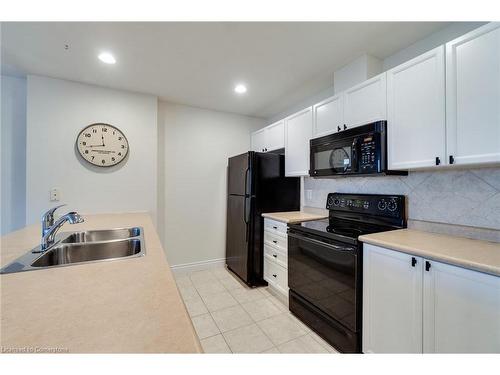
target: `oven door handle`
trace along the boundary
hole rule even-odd
[[[348,251],[353,252],[356,250],[352,247],[348,246],[339,246],[324,242],[304,236],[298,235],[292,232],[288,232],[288,237],[296,238],[296,239],[308,242],[328,248],[337,251],[344,251],[342,252]]]

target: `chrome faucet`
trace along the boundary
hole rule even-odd
[[[70,212],[60,217],[58,220],[54,221],[54,214],[55,210],[65,205],[64,204],[50,209],[46,213],[42,215],[42,238],[40,248],[40,250],[35,250],[32,252],[43,252],[47,250],[50,246],[54,244],[55,240],[55,236],[59,229],[67,222],[71,224],[75,224],[84,222],[84,219],[76,212]]]

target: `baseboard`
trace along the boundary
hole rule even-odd
[[[218,258],[220,259],[215,259],[204,261],[196,262],[174,265],[170,267],[173,273],[177,275],[186,273],[190,273],[196,271],[211,269],[215,267],[220,267],[225,265],[225,258]]]

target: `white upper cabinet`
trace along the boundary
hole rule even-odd
[[[304,176],[309,174],[309,164],[310,156],[309,142],[311,138],[313,121],[312,117],[312,107],[309,107],[292,115],[285,119],[285,176]]]
[[[284,121],[280,121],[266,127],[266,151],[270,151],[278,149],[283,148],[285,143],[284,140]]]
[[[423,322],[423,353],[500,353],[500,277],[490,275],[438,262],[424,260],[431,267],[425,267],[424,275],[423,302],[424,307]]]
[[[445,163],[445,138],[446,134],[445,111],[445,73],[444,46],[440,46],[388,71],[387,76],[388,163],[389,169],[395,170],[428,167]]]
[[[422,353],[422,259],[403,253],[367,244],[363,244],[363,336],[362,344],[364,353]]]
[[[348,128],[364,125],[375,121],[386,120],[386,73],[383,73],[362,83],[344,91],[343,95],[344,107],[343,116],[344,114],[344,122]]]
[[[251,150],[258,152],[265,152],[274,150],[279,149],[284,147],[284,121],[282,120],[270,125],[251,134]]]
[[[265,135],[266,129],[264,128],[257,131],[256,131],[251,134],[251,149],[252,151],[263,152],[265,147]]]
[[[500,23],[489,23],[446,44],[446,66],[447,74],[446,79],[447,147],[448,161],[458,165],[500,162]]]
[[[343,114],[344,109],[343,106],[343,94],[338,94],[319,103],[313,106],[313,138],[324,136],[338,131],[343,128],[344,123]]]

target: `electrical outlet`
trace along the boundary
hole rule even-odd
[[[60,199],[60,192],[59,188],[52,188],[49,193],[50,195],[49,200],[52,202],[59,201]]]
[[[305,191],[306,195],[306,199],[308,200],[312,200],[313,198],[313,193],[312,189],[306,189]]]

